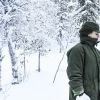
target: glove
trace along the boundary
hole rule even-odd
[[[84,93],[82,94],[84,95],[78,96],[77,95],[76,100],[90,100],[90,97]]]

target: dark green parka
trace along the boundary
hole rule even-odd
[[[83,38],[80,43],[79,43],[73,47],[67,52],[68,62],[67,73],[69,80],[70,89],[69,94],[69,100],[75,100],[75,95],[81,92],[82,91],[83,91],[89,96],[91,100],[100,100],[99,93],[100,89],[99,85],[100,81],[100,52],[96,49],[94,45],[95,45],[95,44],[94,40],[88,37],[89,38]]]

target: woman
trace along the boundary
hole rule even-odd
[[[67,52],[68,62],[67,73],[69,80],[70,89],[69,94],[69,100],[100,100],[99,94],[100,90],[100,54],[99,50],[95,48],[96,43],[97,44],[99,36],[99,25],[97,23],[91,22],[85,22],[82,26],[79,32],[80,34],[80,43],[79,43],[73,47]]]

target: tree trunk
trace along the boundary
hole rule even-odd
[[[2,81],[1,78],[1,60],[0,63],[0,92],[2,90],[1,81]]]
[[[1,81],[2,83],[1,77],[2,79],[1,74],[1,73],[2,69],[1,71],[2,67],[1,64],[4,57],[2,56],[2,52],[0,48],[0,92],[2,90],[2,86]]]
[[[24,53],[24,80],[26,76],[26,63],[25,60],[26,62],[25,52]]]
[[[59,54],[60,53],[61,53],[63,49],[63,44],[62,46],[61,40],[59,40],[60,46]]]
[[[12,66],[15,66],[16,62],[15,57],[15,53],[14,53],[12,45],[10,41],[8,41],[9,54],[10,54]]]
[[[10,40],[8,42],[8,47],[11,60],[12,68],[12,75],[14,79],[18,79],[18,74],[17,69],[15,65],[16,65],[16,60],[14,51]]]
[[[38,72],[40,72],[40,51],[39,49],[38,60]]]

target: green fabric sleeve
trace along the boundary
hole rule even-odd
[[[84,93],[84,89],[83,86],[81,86],[77,88],[73,90],[72,90],[74,94],[74,96],[77,96],[83,93]]]
[[[68,54],[68,62],[67,73],[69,80],[69,84],[71,88],[72,92],[73,90],[74,95],[77,95],[83,92],[84,92],[83,83],[83,74],[84,60],[84,51],[82,47],[77,47],[79,46],[72,48]]]

